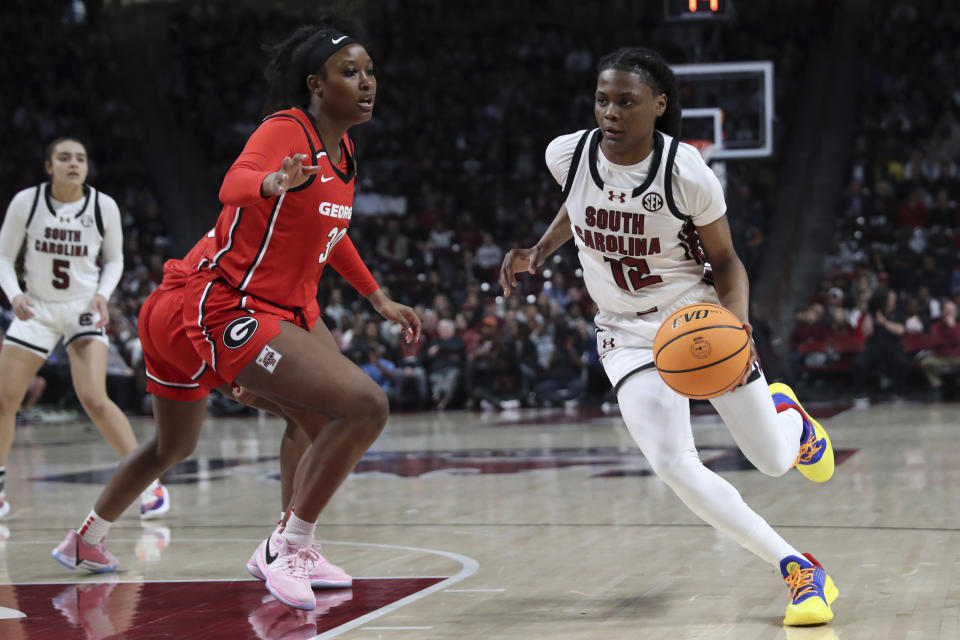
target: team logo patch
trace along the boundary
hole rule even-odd
[[[93,324],[93,313],[83,313],[79,315],[78,322],[79,326],[89,326]]]
[[[273,349],[269,345],[265,345],[258,356],[256,362],[270,373],[274,372],[282,356],[283,355]]]
[[[93,217],[89,215],[84,215],[80,217],[80,222],[82,226],[86,228],[90,228],[94,223]]]
[[[225,346],[231,349],[236,349],[241,347],[248,342],[258,328],[259,323],[257,319],[249,316],[246,316],[235,320],[228,324],[224,331],[222,340]]]
[[[661,195],[654,192],[645,194],[641,201],[645,210],[652,212],[658,211],[663,207],[664,201]]]

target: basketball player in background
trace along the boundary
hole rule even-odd
[[[5,469],[13,439],[17,410],[31,381],[61,338],[65,342],[74,389],[83,407],[111,447],[123,458],[138,446],[128,418],[106,394],[106,368],[109,341],[104,330],[109,321],[108,301],[121,278],[123,267],[121,217],[114,199],[85,184],[88,172],[87,148],[75,138],[65,137],[53,141],[46,149],[45,168],[52,180],[17,193],[9,205],[0,232],[0,285],[12,305],[15,317],[7,331],[0,354],[0,518],[11,510],[4,491]],[[170,510],[169,493],[154,477],[141,495],[141,518],[154,518]],[[25,242],[24,277],[27,291],[22,291],[13,265]],[[96,263],[102,252],[103,269]]]
[[[256,550],[246,566],[280,602],[307,611],[317,607],[312,586],[349,586],[351,577],[323,557],[313,535],[320,512],[384,427],[389,409],[385,393],[339,350],[319,316],[315,293],[324,267],[329,263],[387,320],[401,324],[408,340],[419,340],[420,322],[413,310],[388,298],[369,272],[346,233],[351,219],[357,163],[348,128],[371,119],[376,89],[372,60],[364,47],[350,35],[355,29],[303,26],[269,51],[267,114],[225,176],[219,196],[224,205],[214,230],[182,261],[168,261],[163,282],[142,307],[138,326],[157,420],[157,436],[124,460],[78,532],[72,530],[52,554],[61,563],[100,572],[113,571],[118,563],[102,543],[109,529],[142,484],[187,456],[195,446],[206,411],[206,396],[212,388],[237,389],[239,399],[258,398],[260,407],[291,419],[313,442],[300,461],[286,517]]]
[[[595,321],[600,359],[615,390],[626,426],[656,474],[701,518],[780,570],[790,591],[784,625],[820,624],[834,618],[830,606],[838,590],[814,558],[793,548],[747,505],[733,486],[703,465],[696,452],[690,420],[689,400],[672,391],[654,371],[652,344],[660,323],[679,307],[698,302],[720,303],[742,320],[749,336],[747,274],[732,245],[722,187],[695,148],[679,141],[681,114],[674,74],[660,55],[648,49],[626,48],[603,57],[599,63],[594,112],[599,128],[558,137],[547,146],[546,163],[563,190],[564,204],[535,247],[511,250],[504,258],[500,282],[508,296],[519,272],[535,273],[547,257],[573,236],[589,293],[600,309]],[[824,429],[806,413],[787,385],[768,386],[754,354],[740,387],[711,401],[743,453],[763,473],[778,477],[794,467],[813,481],[824,482],[833,474],[833,451]]]

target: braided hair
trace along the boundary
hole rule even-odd
[[[601,58],[598,64],[598,74],[609,69],[637,74],[643,82],[651,87],[655,95],[662,93],[667,96],[667,104],[664,113],[656,119],[655,128],[672,137],[680,137],[682,111],[679,99],[676,78],[669,66],[660,54],[650,49],[635,47],[622,48]]]
[[[268,61],[264,73],[268,86],[268,95],[263,108],[263,116],[294,106],[308,106],[310,102],[310,93],[306,83],[306,76],[313,74],[319,75],[324,81],[327,77],[326,66],[322,64],[317,68],[313,68],[314,53],[326,39],[339,33],[345,33],[360,41],[367,41],[358,22],[351,17],[340,15],[323,18],[319,24],[301,26],[282,41],[272,45],[264,45],[263,50],[268,54]]]

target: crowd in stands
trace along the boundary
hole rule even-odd
[[[956,72],[960,51],[960,10],[937,3],[877,3],[864,30],[864,78],[848,184],[837,209],[834,241],[816,297],[797,313],[797,324],[791,337],[791,362],[794,375],[800,377],[806,372],[844,374],[854,393],[860,397],[901,396],[923,391],[933,398],[956,394],[960,334],[955,323],[956,304],[960,301],[960,165],[960,89]]]
[[[426,327],[424,342],[406,346],[345,283],[332,274],[324,278],[318,293],[329,325],[342,348],[387,389],[396,404],[410,408],[464,406],[480,408],[569,404],[600,399],[610,390],[598,362],[590,318],[597,309],[584,290],[572,244],[553,256],[540,277],[525,277],[511,298],[501,298],[496,273],[506,249],[532,244],[551,221],[560,203],[560,191],[543,166],[543,149],[555,135],[593,126],[591,90],[598,56],[628,42],[660,49],[672,63],[770,59],[776,63],[777,136],[791,119],[798,83],[785,80],[801,76],[810,39],[830,21],[797,20],[804,7],[763,7],[710,28],[711,36],[687,47],[659,26],[659,9],[635,25],[612,14],[592,14],[589,20],[500,21],[486,30],[454,6],[434,5],[429,22],[401,3],[382,2],[366,21],[380,85],[375,119],[354,131],[360,158],[358,197],[380,197],[381,208],[352,218],[351,237],[380,283],[393,297],[418,309]],[[9,51],[37,53],[37,67],[51,67],[51,55],[79,38],[85,43],[70,61],[73,72],[34,69],[6,75],[0,100],[15,117],[0,125],[21,150],[36,148],[34,164],[4,153],[0,174],[3,198],[39,180],[41,142],[64,130],[89,137],[96,168],[90,182],[116,197],[124,214],[127,272],[115,298],[112,326],[117,365],[142,372],[136,337],[136,313],[159,279],[164,258],[170,257],[162,210],[141,155],[140,124],[124,98],[110,35],[69,14],[70,1],[42,0],[15,25],[4,22]],[[198,140],[208,174],[200,177],[211,194],[257,123],[264,94],[262,42],[274,42],[311,16],[300,9],[269,4],[204,1],[171,5],[168,26],[173,82],[169,96],[180,126]],[[750,274],[755,275],[763,253],[779,158],[728,163],[727,192],[733,236]],[[739,138],[742,121],[725,119],[728,138]],[[67,77],[66,90],[49,82],[53,74]],[[530,3],[531,11],[550,11],[539,3]],[[50,26],[50,13],[66,17]]]
[[[598,362],[590,319],[596,310],[583,286],[572,244],[557,253],[541,278],[524,278],[513,297],[501,299],[497,273],[506,249],[531,245],[549,224],[560,204],[560,190],[543,166],[543,150],[555,135],[593,126],[592,93],[598,57],[622,42],[659,48],[671,62],[774,59],[779,78],[794,77],[802,71],[804,46],[816,24],[799,29],[790,12],[761,9],[735,25],[719,25],[708,45],[695,52],[654,31],[597,14],[588,21],[500,21],[495,28],[481,29],[456,8],[432,6],[430,22],[402,3],[377,3],[378,11],[367,23],[380,86],[374,120],[351,131],[360,150],[359,197],[393,198],[394,207],[365,215],[359,203],[351,224],[351,238],[380,283],[393,297],[416,308],[425,323],[424,343],[405,346],[339,278],[325,276],[318,292],[329,325],[342,348],[388,391],[395,404],[410,407],[465,406],[481,408],[570,404],[601,397],[608,387]],[[209,188],[214,190],[260,116],[263,56],[249,44],[274,41],[305,17],[267,6],[240,7],[217,2],[195,2],[173,10],[169,35],[182,73],[175,94],[182,122],[200,135],[211,171]],[[773,195],[776,159],[728,164],[728,187],[733,233],[748,270],[754,274],[760,261]],[[775,85],[787,118],[797,84],[783,81]],[[728,138],[740,137],[738,119],[726,120]],[[226,67],[231,68],[229,87],[219,81]]]
[[[77,136],[87,146],[91,161],[88,183],[112,196],[120,206],[124,235],[125,272],[111,303],[111,348],[109,366],[111,394],[125,410],[139,410],[144,383],[135,323],[142,301],[161,279],[163,262],[170,256],[166,226],[145,155],[141,123],[125,96],[117,51],[109,33],[95,23],[96,14],[85,9],[98,3],[77,3],[66,0],[33,0],[15,3],[15,10],[6,11],[0,25],[0,110],[6,115],[0,122],[0,136],[4,141],[4,151],[0,156],[0,212],[18,191],[48,179],[43,170],[45,146],[59,136]],[[66,354],[61,346],[53,353],[41,373],[48,382],[48,399],[63,402],[72,397]],[[0,292],[0,328],[5,328],[12,318],[8,302]]]

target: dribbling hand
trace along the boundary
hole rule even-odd
[[[307,159],[307,154],[297,154],[292,157],[288,156],[283,159],[279,170],[268,175],[263,181],[261,188],[261,192],[264,197],[269,197],[282,194],[290,189],[298,187],[304,183],[321,169],[318,165],[304,165],[303,161]]]
[[[545,253],[536,246],[528,249],[512,249],[505,256],[501,267],[500,278],[505,297],[509,297],[512,288],[518,285],[516,274],[525,270],[533,275],[546,259]]]
[[[26,294],[20,294],[15,296],[11,304],[15,315],[17,318],[24,321],[36,317],[32,310],[33,306],[32,303]]]

